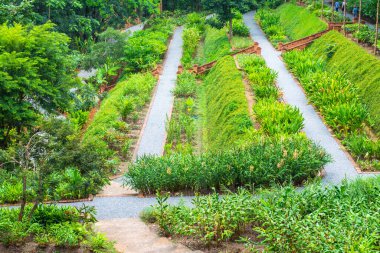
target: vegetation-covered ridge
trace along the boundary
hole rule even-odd
[[[227,56],[217,61],[219,62],[211,69],[210,73],[206,76],[203,84],[202,105],[202,114],[204,122],[203,133],[204,133],[203,144],[206,150],[218,150],[232,147],[239,142],[243,142],[247,140],[247,132],[253,128],[251,120],[249,115],[248,108],[243,82],[242,75],[236,66],[233,57]]]
[[[292,40],[297,40],[311,35],[327,29],[327,24],[321,20],[314,14],[310,12],[306,9],[302,7],[289,3],[281,5],[278,9],[277,7],[276,11],[280,17],[280,24],[284,27],[286,35]]]
[[[355,43],[347,39],[342,35],[337,32],[332,31],[315,41],[310,48],[316,55],[322,57],[327,60],[328,69],[330,68],[345,74],[348,79],[358,88],[358,93],[361,97],[366,105],[370,114],[373,128],[379,136],[380,134],[380,61],[372,55]]]
[[[190,207],[182,205],[169,205],[166,201],[167,197],[158,195],[158,203],[153,209],[147,210],[144,217],[150,217],[150,221],[156,221],[165,235],[175,237],[184,237],[202,242],[201,247],[219,246],[224,242],[232,242],[244,244],[247,251],[284,252],[378,252],[380,247],[378,239],[380,235],[378,227],[378,220],[380,219],[379,204],[380,177],[348,183],[344,182],[341,186],[326,188],[320,185],[310,185],[301,191],[292,187],[286,187],[272,191],[258,191],[256,196],[246,191],[235,194],[227,194],[222,197],[215,194],[207,196],[196,197],[192,202],[194,206]],[[189,245],[198,245],[193,243]]]

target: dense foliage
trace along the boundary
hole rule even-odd
[[[212,69],[205,79],[203,85],[202,103],[203,131],[203,145],[205,150],[217,150],[229,148],[246,139],[247,133],[252,127],[252,123],[248,111],[248,107],[244,89],[243,81],[241,73],[237,70],[233,57],[227,56],[217,61],[217,65]]]
[[[46,23],[49,20],[57,25],[57,30],[66,34],[73,39],[72,42],[78,48],[85,48],[88,42],[92,40],[95,33],[104,31],[108,27],[123,28],[127,22],[133,22],[137,19],[143,19],[152,15],[158,13],[158,0],[147,0],[143,1],[137,0],[124,0],[88,1],[84,0],[72,1],[66,0],[52,1],[34,0],[36,1],[20,0],[14,1],[8,0],[4,0],[0,6],[0,24],[7,22],[11,25],[15,22],[23,24],[33,24],[38,25]]]
[[[75,249],[80,248],[85,252],[93,252],[116,253],[112,243],[108,242],[104,235],[96,233],[91,226],[96,221],[93,208],[85,207],[78,208],[70,207],[60,207],[53,205],[40,205],[36,210],[34,215],[22,221],[17,220],[19,208],[10,209],[0,208],[0,243],[6,246],[18,246],[21,253],[24,252],[22,245],[28,243],[35,242],[38,247],[34,246],[36,251],[42,250],[48,245],[59,248],[69,248],[74,251]],[[25,214],[29,216],[32,207],[28,206]],[[29,252],[34,245],[29,245],[29,249],[25,249]]]
[[[219,244],[224,241],[234,241],[245,242],[247,250],[263,250],[270,252],[377,252],[380,247],[378,239],[380,235],[378,224],[380,209],[379,196],[380,178],[375,178],[349,183],[345,182],[339,187],[325,188],[319,185],[311,185],[300,191],[291,187],[287,187],[271,192],[265,191],[258,197],[244,190],[237,194],[228,194],[222,197],[215,194],[209,196],[197,197],[192,201],[193,207],[188,207],[183,205],[173,206],[166,203],[167,197],[158,196],[158,203],[150,213],[152,221],[156,220],[165,234],[172,236],[183,236],[203,241],[206,245]],[[257,236],[253,238],[238,237],[253,231]]]
[[[144,30],[136,32],[128,39],[126,44],[124,47],[124,60],[127,66],[127,71],[138,72],[136,71],[144,70],[153,69],[162,59],[167,49],[167,42],[173,31],[174,20],[170,18],[162,18],[154,20],[150,27]]]
[[[274,11],[269,9],[259,9],[255,15],[256,20],[271,42],[276,46],[281,42],[281,43],[288,42],[289,38],[286,36],[284,27],[280,25],[280,15]]]
[[[73,66],[68,47],[69,38],[63,34],[52,31],[54,26],[51,22],[41,26],[36,26],[29,28],[19,25],[12,26],[0,25],[0,91],[1,95],[0,100],[0,146],[6,146],[15,135],[20,135],[22,130],[33,126],[42,113],[61,111],[68,108],[69,93],[69,89],[76,86],[76,81],[72,78],[73,70]]]
[[[207,192],[213,189],[220,190],[225,188],[233,190],[241,186],[253,187],[268,186],[277,183],[300,183],[309,178],[316,176],[321,169],[330,160],[327,154],[320,148],[303,136],[298,136],[291,139],[280,139],[259,138],[246,144],[245,148],[234,149],[229,151],[207,152],[198,156],[178,154],[162,157],[143,157],[130,167],[125,177],[125,184],[146,194],[152,194],[158,191],[168,191],[172,192],[183,191]]]
[[[380,156],[380,142],[373,138],[368,134],[367,127],[371,120],[360,96],[360,91],[357,85],[350,82],[345,74],[328,68],[326,60],[316,57],[316,52],[312,49],[303,52],[295,51],[289,52],[283,57],[290,68],[299,79],[305,90],[308,95],[309,99],[321,112],[326,122],[332,129],[337,137],[341,139],[346,146],[353,154],[363,168],[369,170],[379,170],[380,166],[379,162]]]
[[[215,28],[207,27],[205,32],[205,36],[203,48],[201,48],[201,55],[197,59],[199,64],[203,64],[211,62],[229,54],[231,50],[231,46],[227,37],[225,28],[220,30]]]

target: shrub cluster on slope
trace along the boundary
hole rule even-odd
[[[223,29],[219,30],[215,28],[207,27],[206,30],[205,34],[205,38],[203,50],[203,56],[199,63],[202,64],[208,63],[218,59],[230,53],[231,48],[226,31],[227,30]]]
[[[254,196],[250,193],[243,191],[237,194],[231,194],[221,197],[216,194],[202,197],[196,197],[192,202],[194,207],[188,207],[183,205],[173,206],[166,203],[167,197],[158,196],[158,203],[150,213],[152,220],[156,220],[164,233],[171,236],[184,236],[200,240],[209,246],[213,244],[221,244],[221,242],[238,240],[245,243],[247,250],[271,252],[378,252],[380,232],[378,227],[380,199],[379,197],[380,177],[349,183],[345,182],[340,187],[326,188],[319,185],[311,185],[300,191],[291,187],[287,187],[271,192],[259,192],[260,196]],[[238,238],[249,230],[253,231],[258,234],[256,238]]]
[[[332,31],[322,37],[314,42],[311,47],[316,56],[324,57],[327,61],[327,67],[343,73],[353,84],[359,88],[358,93],[365,103],[371,116],[371,120],[373,121],[373,127],[378,135],[380,134],[380,62],[377,58],[370,54],[357,44],[347,39],[338,32]]]
[[[149,73],[144,74],[135,74],[130,76],[128,80],[119,82],[113,90],[109,93],[107,97],[103,102],[98,112],[89,126],[84,136],[83,142],[88,143],[96,142],[99,147],[97,151],[100,153],[106,153],[109,157],[113,157],[117,154],[121,156],[127,156],[131,143],[127,135],[131,128],[131,124],[138,119],[139,114],[138,113],[146,103],[150,100],[150,96],[157,80]]]
[[[333,130],[337,137],[343,140],[343,143],[351,152],[363,169],[370,170],[380,170],[380,142],[372,138],[366,130],[370,120],[367,108],[364,106],[363,101],[358,93],[358,86],[352,83],[347,79],[346,75],[338,71],[328,68],[327,63],[324,59],[316,57],[314,50],[309,49],[305,51],[294,51],[286,53],[284,58],[290,68],[299,79],[305,90],[308,95],[310,101],[319,109],[327,123]]]
[[[320,148],[302,136],[296,136],[291,138],[278,139],[262,138],[247,144],[245,148],[235,149],[229,151],[207,152],[200,155],[176,155],[161,157],[143,157],[130,167],[125,177],[125,183],[133,188],[147,194],[152,194],[158,191],[169,191],[173,192],[184,191],[207,192],[213,189],[220,190],[224,188],[234,190],[238,187],[246,186],[251,187],[269,186],[276,183],[300,183],[310,177],[314,177],[329,160],[328,155]]]
[[[204,124],[204,133],[203,144],[206,150],[214,150],[230,148],[238,142],[246,140],[247,131],[253,128],[248,111],[248,106],[245,93],[242,76],[240,72],[236,67],[234,60],[231,56],[226,56],[218,61],[216,65],[205,78],[203,86],[202,103],[202,109]]]

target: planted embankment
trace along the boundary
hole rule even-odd
[[[131,140],[127,134],[131,132],[133,123],[139,119],[139,112],[150,99],[154,87],[157,81],[150,73],[145,74],[135,74],[130,76],[128,80],[119,82],[113,90],[109,93],[107,97],[103,102],[98,112],[89,126],[83,138],[83,142],[93,142],[97,143],[99,148],[98,152],[107,153],[110,158],[125,157],[130,156],[130,146],[132,145]]]
[[[217,64],[206,77],[203,84],[202,99],[203,129],[203,145],[205,150],[219,150],[233,147],[239,142],[243,142],[247,140],[247,131],[253,128],[248,111],[248,106],[245,93],[242,76],[239,70],[237,69],[233,58],[228,56],[219,60]]]
[[[125,179],[127,185],[144,193],[151,194],[159,190],[175,192],[184,191],[207,192],[213,189],[220,190],[225,187],[234,191],[237,187],[252,186],[269,186],[276,183],[300,183],[308,178],[316,175],[329,159],[322,149],[314,144],[303,136],[294,135],[290,138],[283,136],[271,138],[264,134],[256,134],[249,116],[242,75],[236,68],[233,58],[229,56],[219,60],[217,64],[206,77],[200,95],[204,101],[202,107],[203,130],[204,134],[203,142],[206,152],[199,156],[188,154],[178,154],[162,157],[143,157],[130,167]],[[287,128],[277,128],[277,131],[286,132]],[[295,132],[300,131],[298,126]]]
[[[280,24],[284,27],[286,35],[292,40],[297,40],[311,35],[327,29],[327,24],[321,20],[315,15],[304,8],[293,4],[284,4],[275,10],[280,16]]]
[[[211,62],[229,54],[231,50],[231,46],[227,36],[227,29],[218,29],[207,26],[205,33],[205,37],[203,47],[200,48],[198,52],[198,62],[200,65]]]
[[[351,73],[349,74],[344,71],[350,63],[349,59],[340,67],[330,61],[334,61],[334,55],[337,51],[338,44],[328,41],[323,37],[323,44],[317,44],[303,51],[292,51],[285,54],[284,59],[294,74],[300,81],[304,88],[308,96],[309,101],[316,106],[323,116],[326,123],[334,132],[335,136],[342,140],[343,145],[347,148],[363,170],[374,171],[380,170],[380,143],[369,131],[376,117],[366,104],[365,96],[367,95],[368,89],[363,90],[361,86],[355,82],[350,80]],[[378,94],[373,94],[370,92],[368,96],[372,96],[373,100],[378,100]],[[379,84],[375,83],[369,90],[378,89]],[[331,45],[325,48],[325,43]],[[365,74],[363,73],[356,73],[359,75]],[[335,35],[340,37],[340,33]],[[353,72],[357,69],[351,69]]]
[[[373,124],[373,128],[379,136],[380,134],[380,61],[357,44],[347,39],[340,33],[332,31],[314,42],[310,48],[314,52],[316,56],[322,57],[327,60],[327,67],[344,73],[351,82],[358,87],[358,92],[368,108]]]

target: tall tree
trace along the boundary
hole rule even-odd
[[[232,21],[234,17],[234,13],[233,10],[242,8],[246,4],[245,1],[237,0],[202,0],[202,4],[206,10],[209,10],[217,14],[220,20],[225,23],[229,23],[229,36],[231,39],[233,35],[232,26]]]
[[[4,146],[8,142],[11,133],[21,133],[23,129],[32,126],[37,119],[42,113],[63,110],[67,108],[69,97],[69,89],[75,86],[76,82],[72,77],[74,68],[72,63],[68,46],[70,40],[66,35],[52,31],[54,26],[51,22],[41,26],[36,26],[30,29],[19,25],[9,27],[5,24],[0,26],[0,113],[0,145]]]

